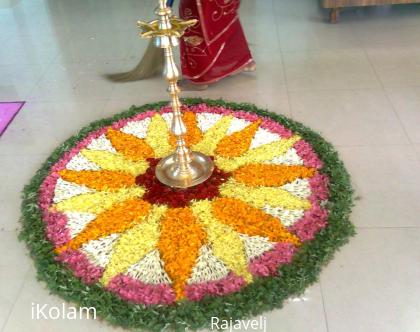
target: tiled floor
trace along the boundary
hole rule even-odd
[[[251,102],[297,119],[317,130],[336,145],[352,176],[358,199],[352,218],[359,233],[323,271],[320,282],[311,287],[302,297],[290,300],[283,309],[267,313],[268,331],[309,332],[420,332],[420,75],[420,5],[345,10],[338,25],[326,24],[327,13],[318,8],[318,0],[243,0],[241,17],[259,69],[254,73],[228,78],[204,92],[188,92],[184,94]],[[0,101],[24,100],[28,102],[0,140],[0,328],[1,332],[42,331],[120,331],[100,321],[31,321],[31,303],[61,304],[61,299],[48,293],[41,283],[36,282],[35,271],[24,247],[16,238],[19,218],[20,190],[56,145],[92,120],[113,114],[131,105],[166,99],[165,84],[158,78],[142,82],[113,84],[103,79],[103,74],[130,68],[135,65],[146,44],[136,37],[136,18],[152,18],[153,0],[0,0]]]

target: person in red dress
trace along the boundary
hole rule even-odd
[[[227,76],[243,71],[250,71],[255,70],[255,64],[250,51],[241,25],[239,20],[238,11],[241,0],[180,0],[179,14],[182,19],[197,19],[198,23],[186,31],[180,42],[181,64],[183,78],[194,84],[200,85],[204,88],[209,84],[217,81]]]

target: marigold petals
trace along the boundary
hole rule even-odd
[[[112,171],[120,171],[124,172],[129,173],[136,176],[145,172],[149,166],[148,162],[144,160],[135,162],[127,159],[123,155],[119,154],[112,153],[105,151],[96,151],[84,149],[80,152],[85,158],[101,167],[102,169]]]
[[[129,134],[127,134],[118,130],[109,129],[106,135],[116,150],[127,158],[133,161],[138,161],[154,157],[154,153],[152,148],[147,144],[145,140],[141,139]]]
[[[105,191],[89,193],[80,195],[61,201],[53,206],[54,209],[61,212],[83,212],[97,214],[109,209],[115,204],[119,203],[131,198],[141,198],[145,192],[144,188],[137,186],[133,186],[135,187],[123,188],[117,191]]]
[[[230,172],[244,165],[261,162],[268,161],[276,157],[282,156],[301,138],[296,135],[288,139],[284,139],[260,146],[254,149],[249,150],[242,155],[238,157],[231,158],[227,157],[217,156],[215,159],[215,164],[221,169],[225,171]]]
[[[315,173],[315,169],[306,167],[305,166],[295,165],[290,166],[288,165],[257,164],[256,164],[249,164],[241,167],[234,171],[233,176],[236,181],[253,186],[281,186],[287,183],[289,183],[299,178],[305,178],[312,177]]]
[[[154,150],[155,157],[159,158],[164,157],[168,155],[173,152],[173,148],[169,141],[170,134],[169,129],[165,121],[160,114],[155,114],[152,118],[149,126],[147,131],[147,135],[145,139],[146,143]]]
[[[282,207],[289,210],[302,209],[306,210],[310,208],[311,204],[308,200],[296,197],[284,189],[277,187],[250,187],[238,182],[233,179],[229,179],[226,183],[222,184],[219,188],[220,196],[241,200],[251,205],[256,208],[262,209],[267,205],[275,207]]]
[[[65,245],[57,249],[56,252],[61,252],[67,249],[78,249],[82,244],[116,233],[120,233],[130,228],[148,214],[150,207],[150,203],[140,200],[132,199],[121,203],[115,204],[111,209],[100,214],[81,231],[78,235]]]
[[[206,200],[192,203],[191,210],[207,232],[208,240],[211,245],[214,255],[218,258],[231,270],[237,275],[243,277],[248,283],[252,281],[252,276],[248,270],[248,264],[245,252],[244,244],[239,235],[229,226],[220,222],[212,215],[211,210],[212,206],[210,202]]]
[[[187,132],[184,137],[187,146],[192,146],[196,144],[201,140],[203,135],[201,131],[198,127],[197,124],[196,114],[190,111],[187,111],[182,114],[184,124],[185,124],[187,131]],[[170,143],[174,148],[176,145],[176,138],[172,133],[170,136]]]
[[[197,151],[203,153],[207,155],[213,155],[216,148],[219,142],[225,135],[230,125],[233,118],[232,116],[224,116],[213,125],[209,130],[204,133],[202,140],[191,148],[193,151]]]
[[[220,198],[212,201],[212,210],[213,214],[217,219],[233,228],[236,232],[253,236],[259,236],[266,237],[273,242],[289,242],[298,245],[300,242],[298,238],[292,234],[283,226],[281,224],[278,219],[266,214],[262,211],[251,206],[239,200],[230,198]]]
[[[173,209],[169,209],[161,222],[161,231],[158,246],[164,265],[165,270],[173,282],[173,286],[178,300],[185,297],[184,290],[185,284],[191,274],[192,270],[199,255],[199,251],[201,247],[206,241],[206,234],[202,228],[197,222],[192,212],[189,208],[177,208]]]
[[[97,171],[88,170],[84,171],[76,171],[64,169],[65,170],[60,171],[60,176],[66,181],[72,182],[80,185],[84,185],[90,188],[97,190],[112,190],[119,189],[125,187],[130,187],[135,185],[135,177],[130,174],[124,172],[103,170]]]
[[[153,206],[148,216],[140,223],[122,234],[115,245],[108,264],[105,269],[104,273],[101,280],[102,284],[107,285],[114,276],[127,271],[129,267],[138,262],[156,247],[159,237],[159,222],[166,211],[166,207],[162,206]]]
[[[246,152],[249,148],[253,138],[255,134],[259,127],[261,119],[250,124],[243,129],[221,139],[217,146],[215,153],[219,156],[224,157],[237,157],[241,155]]]

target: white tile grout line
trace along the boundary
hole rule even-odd
[[[321,281],[321,277],[319,280],[320,289],[321,293],[322,303],[324,315],[325,323],[327,332],[329,332],[330,331],[329,326],[327,313],[326,308],[325,300],[323,292],[322,282]]]
[[[283,71],[284,79],[286,90],[287,102],[289,114],[292,119],[294,118],[293,115],[290,98],[289,87],[287,77],[286,69],[283,56],[283,52],[281,46],[279,33],[278,20],[274,20],[276,24],[276,28],[275,26],[276,31],[277,41],[279,48],[279,54],[281,58],[281,62]],[[276,10],[274,6],[274,1],[272,1],[272,8],[274,14]]]
[[[56,56],[47,64],[44,70],[37,81],[36,82],[32,87],[33,88],[28,89],[28,92],[26,93],[24,98],[26,103],[27,102],[30,101],[30,97],[33,91],[37,88],[41,81],[46,75],[49,69],[50,70],[54,64],[55,60],[59,57],[60,53],[59,51]]]
[[[363,48],[363,52],[364,52],[369,63],[372,68],[377,79],[379,81],[383,91],[387,99],[390,104],[395,115],[399,123],[402,128],[405,135],[408,141],[412,145],[413,143],[405,127],[402,122],[400,117],[393,103],[390,98],[382,81],[368,53],[365,48]]]
[[[9,320],[12,313],[21,294],[25,283],[28,275],[31,269],[31,267],[28,267],[28,269],[25,273],[25,275],[21,284],[19,288],[18,292],[6,318],[4,323],[0,330],[0,332],[4,332],[6,330],[4,330]]]

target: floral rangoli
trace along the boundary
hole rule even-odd
[[[230,303],[231,297],[243,293],[267,280],[282,280],[284,267],[293,266],[296,257],[302,257],[320,233],[326,233],[330,226],[331,200],[330,188],[335,184],[330,172],[326,172],[323,159],[303,136],[304,132],[295,131],[266,113],[250,112],[236,105],[217,104],[211,105],[197,102],[185,106],[183,116],[188,132],[186,140],[190,149],[211,156],[215,164],[215,169],[211,177],[203,183],[185,190],[167,187],[156,179],[155,168],[160,159],[173,152],[176,142],[169,129],[172,117],[169,107],[165,106],[135,112],[85,132],[45,167],[43,179],[38,180],[37,205],[46,240],[50,244],[49,262],[69,275],[66,280],[78,280],[78,287],[93,287],[99,295],[116,297],[130,308],[140,304],[144,311],[160,308],[177,311],[184,305],[204,303],[218,298]],[[350,225],[343,234],[343,238],[352,232]],[[27,228],[23,233],[30,234],[32,230]]]

